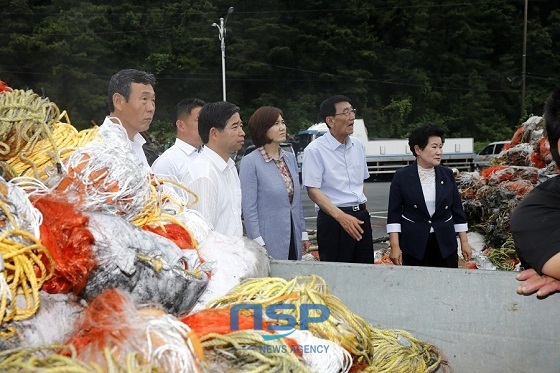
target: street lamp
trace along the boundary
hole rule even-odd
[[[220,19],[220,24],[214,23],[211,25],[218,28],[219,34],[219,39],[221,42],[222,69],[222,74],[223,96],[223,101],[226,101],[226,86],[225,63],[225,47],[226,25],[228,16],[233,13],[234,9],[233,7],[229,7],[225,19],[222,16]]]

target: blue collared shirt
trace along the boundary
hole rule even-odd
[[[305,149],[302,170],[303,186],[319,188],[335,206],[349,206],[364,203],[368,200],[363,192],[364,180],[369,177],[365,155],[365,147],[357,138],[348,136],[344,145],[335,139],[329,131],[326,134],[311,142]]]

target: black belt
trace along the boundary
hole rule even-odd
[[[366,210],[366,204],[364,203],[359,205],[340,207],[341,206],[337,207],[344,212],[355,212],[359,211]]]

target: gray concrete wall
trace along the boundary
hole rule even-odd
[[[560,372],[560,292],[545,299],[538,299],[534,296],[521,296],[516,293],[517,281],[513,272],[502,272],[475,270],[367,265],[335,263],[271,261],[271,276],[289,279],[298,275],[315,274],[325,279],[331,292],[338,297],[353,311],[376,327],[402,329],[409,331],[419,339],[436,345],[443,353],[453,372]]]

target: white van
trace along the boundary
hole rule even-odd
[[[497,157],[502,151],[505,144],[509,143],[509,141],[500,141],[498,142],[493,142],[487,145],[483,150],[476,154],[473,160],[474,166],[475,169],[479,170],[483,168],[488,166],[491,160]]]

